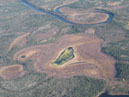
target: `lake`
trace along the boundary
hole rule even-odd
[[[101,94],[99,97],[129,97],[129,95],[115,95],[111,96],[113,95],[109,95],[106,93]]]

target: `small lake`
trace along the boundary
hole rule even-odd
[[[106,93],[101,94],[99,97],[129,97],[129,95],[115,95],[111,96],[113,95],[109,95]]]

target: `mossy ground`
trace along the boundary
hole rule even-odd
[[[74,51],[72,47],[69,47],[65,49],[56,60],[56,62],[55,60],[52,64],[55,66],[61,65],[69,61],[74,58]]]

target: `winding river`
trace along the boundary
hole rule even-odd
[[[44,9],[39,8],[25,0],[21,0],[21,2],[22,2],[27,6],[30,8],[39,12],[42,12],[47,14],[57,19],[69,24],[75,24],[71,22],[60,16],[53,12],[50,12]]]
[[[64,14],[60,12],[60,9],[67,6],[68,5],[63,5],[57,8],[56,8],[55,12],[51,12],[44,9],[39,8],[34,5],[30,3],[26,0],[21,0],[21,2],[22,2],[27,6],[30,8],[39,12],[42,12],[47,14],[57,19],[58,20],[62,21],[69,24],[77,24],[77,23],[72,22],[66,19],[62,16],[59,15],[63,15]],[[103,22],[97,23],[95,24],[100,24],[107,23],[111,21],[113,19],[114,15],[112,12],[102,9],[94,9],[96,13],[103,13],[108,15],[109,17]],[[80,25],[86,25],[84,24],[79,24]],[[85,24],[88,25],[93,25],[91,24]]]

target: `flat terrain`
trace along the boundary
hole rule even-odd
[[[21,65],[13,65],[9,66],[5,66],[0,69],[0,76],[5,79],[8,80],[18,76],[23,72],[23,66]]]
[[[79,9],[75,9],[64,7],[65,8],[61,8],[60,11],[66,15],[68,19],[69,20],[75,23],[80,24],[97,24],[103,22],[107,20],[107,18],[108,18],[110,17],[106,14],[104,13],[100,13],[94,12],[96,11],[92,9],[88,10]]]
[[[13,40],[13,42],[10,44],[8,51],[10,51],[16,44],[20,43],[20,41],[22,46],[24,46],[26,44],[26,38],[30,33],[26,33],[16,38],[15,40]],[[22,41],[22,42],[21,42]]]
[[[28,5],[20,0],[0,0],[0,97],[67,97],[97,97],[105,91],[112,95],[129,95],[129,28],[129,0],[22,0],[28,2]],[[68,48],[68,47],[72,47],[74,52],[71,54],[75,57],[69,57],[67,60],[64,59],[68,57],[64,55],[64,56],[60,58],[66,60],[61,65],[52,65],[59,57],[64,50]],[[42,12],[46,11],[47,13]]]
[[[103,78],[108,80],[110,79],[114,79],[115,71],[114,65],[115,61],[111,58],[108,56],[104,55],[101,51],[101,47],[100,47],[103,40],[100,39],[94,36],[90,36],[84,35],[78,34],[80,35],[67,35],[61,38],[54,43],[44,45],[36,46],[27,48],[17,52],[14,57],[15,60],[18,60],[23,61],[29,59],[34,59],[38,62],[35,63],[35,68],[38,70],[36,71],[45,72],[49,74],[54,73],[54,75],[62,77],[62,76],[67,77],[77,75],[84,75],[93,76],[99,78]],[[53,67],[52,64],[62,50],[63,49],[68,47],[73,47],[75,57],[71,60],[58,67]],[[30,52],[36,51],[39,50],[39,52],[30,54]],[[24,58],[22,58],[22,56],[27,56]],[[29,54],[30,56],[27,55]]]

